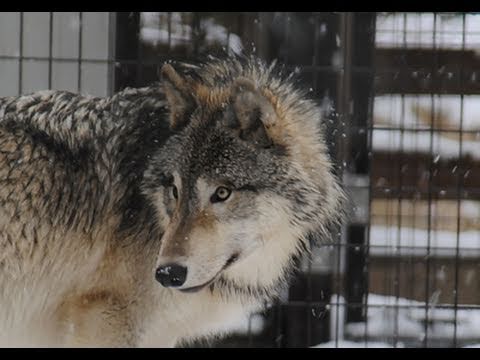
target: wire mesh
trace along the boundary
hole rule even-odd
[[[2,26],[2,34],[0,38],[0,71],[4,79],[13,81],[5,81],[0,88],[0,95],[4,96],[28,93],[39,90],[50,89],[58,89],[104,96],[112,92],[110,68],[114,66],[113,40],[109,31],[113,16],[108,13],[75,12],[67,13],[40,13],[21,12],[17,13],[0,13],[0,19]],[[12,65],[18,68],[14,72]]]

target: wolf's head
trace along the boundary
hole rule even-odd
[[[163,86],[169,105],[171,128],[175,133],[154,157],[145,175],[143,189],[156,208],[160,225],[164,231],[157,263],[157,279],[165,286],[184,291],[198,291],[210,285],[234,292],[245,290],[274,295],[275,290],[292,268],[292,259],[309,250],[308,236],[314,232],[327,236],[328,225],[337,219],[343,195],[332,173],[332,168],[320,129],[321,116],[318,107],[293,85],[292,79],[279,76],[274,65],[268,66],[256,59],[242,61],[230,59],[212,61],[182,76],[169,64],[162,67]]]

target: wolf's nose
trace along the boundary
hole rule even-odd
[[[178,287],[183,285],[186,279],[187,272],[187,268],[177,264],[166,264],[168,265],[161,266],[157,268],[155,275],[156,280],[161,283],[162,286],[167,287]]]

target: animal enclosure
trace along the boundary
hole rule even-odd
[[[49,88],[105,96],[127,87],[141,87],[159,80],[159,67],[166,61],[194,61],[215,55],[253,53],[268,61],[276,60],[298,75],[299,81],[323,107],[330,155],[335,159],[337,175],[341,178],[352,202],[349,219],[343,227],[332,232],[331,242],[316,249],[311,260],[303,264],[290,289],[264,313],[253,315],[248,323],[240,324],[235,334],[220,341],[195,343],[189,346],[244,347],[462,347],[480,344],[480,72],[480,15],[465,13],[191,13],[167,12],[131,13],[0,13],[0,96],[11,96]]]

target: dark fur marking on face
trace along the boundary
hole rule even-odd
[[[172,174],[165,174],[161,173],[159,177],[159,184],[165,187],[169,187],[173,185],[174,183],[174,178]]]
[[[275,144],[275,143],[271,145],[273,146],[268,147],[268,151],[270,151],[272,155],[274,155],[280,157],[286,157],[288,154],[288,149],[285,145],[281,144]]]
[[[165,113],[165,109],[153,109],[146,107],[138,111],[137,117],[130,127],[124,134],[119,147],[121,150],[120,172],[126,184],[126,194],[118,205],[119,211],[122,215],[122,219],[119,230],[124,231],[128,229],[132,231],[143,225],[141,219],[146,219],[147,222],[155,223],[155,212],[152,204],[145,197],[140,187],[143,180],[144,173],[153,155],[164,143],[171,134],[168,123],[164,121]]]
[[[234,190],[241,191],[249,191],[253,192],[258,193],[258,188],[253,185],[247,184],[246,184],[239,187]]]
[[[236,253],[232,255],[227,261],[224,267],[225,270],[228,266],[230,266],[231,265],[238,260],[240,254]]]

